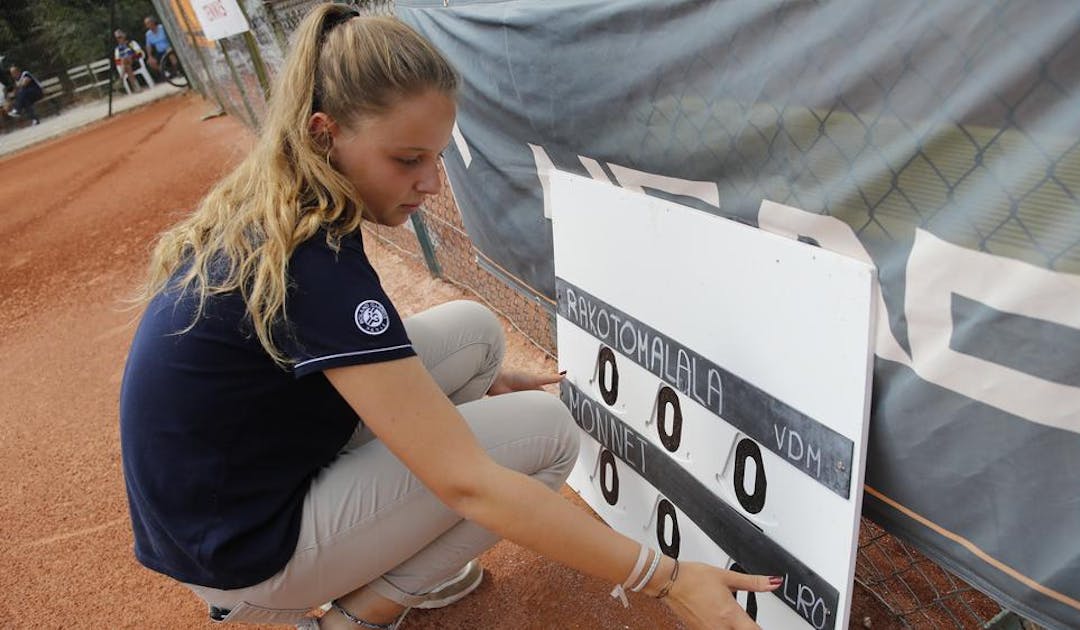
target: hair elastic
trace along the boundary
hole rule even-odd
[[[337,5],[345,10],[338,12],[327,13],[323,20],[320,35],[320,40],[325,39],[326,35],[337,26],[355,17],[360,17],[360,12],[354,8]]]

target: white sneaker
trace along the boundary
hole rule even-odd
[[[483,569],[478,559],[474,559],[468,563],[456,574],[436,586],[428,593],[422,596],[425,600],[411,607],[413,608],[434,609],[447,606],[460,600],[472,592],[481,584],[483,577]],[[321,627],[317,618],[306,617],[295,626],[299,630],[317,630]],[[398,628],[410,609],[406,608],[397,619],[387,625],[393,629]],[[320,606],[324,611],[330,608],[331,604]]]
[[[432,609],[444,607],[460,600],[472,592],[481,584],[483,577],[483,569],[478,559],[473,559],[456,574],[433,588],[430,592],[423,596],[425,600],[412,607],[423,609]]]

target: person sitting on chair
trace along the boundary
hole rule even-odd
[[[132,91],[139,91],[140,87],[135,74],[138,62],[144,55],[142,48],[136,41],[129,41],[124,31],[118,29],[113,33],[117,43],[114,49],[114,63],[121,68],[131,87]]]
[[[160,73],[167,78],[175,71],[165,65],[165,54],[171,47],[168,37],[163,26],[157,22],[155,18],[148,16],[143,19],[147,30],[145,36],[147,62],[151,69]]]
[[[14,82],[14,93],[11,100],[12,108],[7,111],[8,115],[14,117],[26,116],[32,121],[31,125],[36,125],[40,122],[34,110],[34,104],[43,97],[44,93],[40,84],[34,76],[28,71],[23,70],[16,65],[9,66],[9,72]]]

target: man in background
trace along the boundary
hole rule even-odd
[[[26,117],[30,119],[32,125],[36,125],[40,122],[34,110],[34,104],[43,97],[43,89],[35,77],[28,71],[22,70],[18,65],[13,65],[8,68],[14,84],[11,99],[11,107],[6,113],[12,117]]]
[[[168,67],[168,64],[163,64],[165,54],[171,47],[168,37],[163,26],[150,16],[146,16],[143,23],[147,29],[145,36],[146,52],[148,56],[148,64],[153,71],[159,72],[168,78],[175,70]]]

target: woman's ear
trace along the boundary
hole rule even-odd
[[[328,148],[331,140],[337,135],[339,128],[337,124],[332,117],[324,112],[314,112],[309,119],[308,128],[310,134],[312,138],[318,139],[322,138],[326,139]]]

